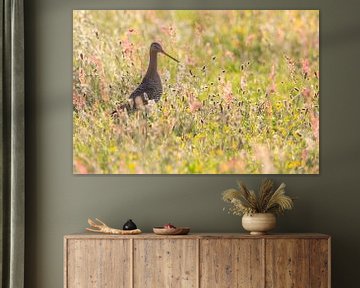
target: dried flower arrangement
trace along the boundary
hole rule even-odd
[[[231,203],[231,206],[228,211],[234,215],[242,216],[243,215],[250,215],[258,213],[264,213],[283,214],[287,210],[291,210],[294,205],[294,198],[285,195],[285,189],[286,185],[283,183],[275,190],[273,181],[269,179],[264,179],[261,184],[258,193],[248,189],[243,182],[238,182],[238,189],[228,189],[222,193],[222,199],[226,202]]]

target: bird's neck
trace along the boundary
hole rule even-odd
[[[150,59],[148,68],[146,74],[147,76],[152,75],[155,73],[157,73],[157,52],[150,52]]]

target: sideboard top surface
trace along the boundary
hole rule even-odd
[[[209,239],[213,238],[220,239],[218,238],[225,239],[329,239],[331,236],[323,234],[317,233],[293,233],[279,234],[253,235],[248,234],[244,233],[191,233],[187,235],[157,235],[153,233],[144,233],[136,235],[115,235],[96,233],[91,233],[86,232],[82,233],[78,233],[66,235],[63,237],[66,239],[165,239],[163,238],[170,239],[172,238],[177,239]]]

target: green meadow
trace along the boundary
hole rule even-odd
[[[319,174],[319,11],[120,11],[73,11],[73,170],[75,174],[291,174]],[[158,41],[167,53],[180,60],[179,64],[162,54],[158,55],[158,68],[163,86],[163,95],[158,103],[132,113],[122,113],[117,117],[110,116],[116,107],[127,102],[128,97],[141,81],[147,69],[150,43]]]

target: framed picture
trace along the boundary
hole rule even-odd
[[[153,10],[73,10],[73,173],[78,174],[319,174],[319,11],[315,10],[231,10],[221,11],[189,10],[185,11]]]

